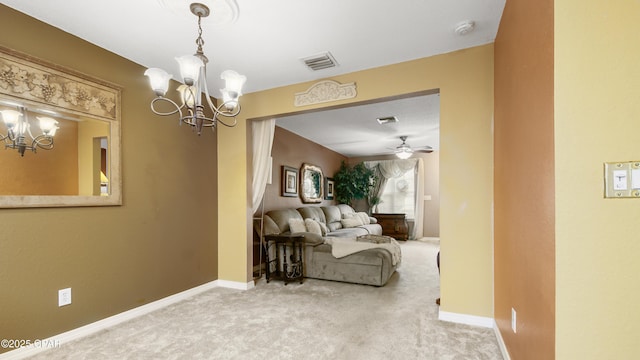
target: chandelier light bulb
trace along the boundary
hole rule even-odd
[[[20,116],[23,114],[15,110],[2,110],[0,112],[5,123],[8,129],[11,130],[16,126],[20,120]]]
[[[194,85],[197,81],[200,75],[200,71],[204,66],[203,61],[198,57],[191,55],[186,55],[175,58],[178,63],[180,68],[181,76],[185,84],[189,86]]]
[[[55,136],[56,131],[58,128],[58,121],[52,118],[48,117],[35,117],[39,120],[39,124],[42,131],[45,135],[54,136]]]
[[[198,93],[198,89],[194,86],[189,86],[182,84],[176,89],[180,94],[180,98],[183,104],[190,108],[194,107],[196,103],[196,93]]]
[[[223,95],[225,90],[235,99],[239,98],[242,94],[242,88],[246,80],[246,76],[241,75],[236,72],[232,70],[226,70],[221,73],[221,79],[225,80],[225,88],[223,91],[222,89]]]
[[[173,76],[162,69],[158,68],[150,68],[145,71],[144,75],[149,77],[150,84],[152,89],[157,96],[164,96],[168,89],[169,85],[169,81]]]

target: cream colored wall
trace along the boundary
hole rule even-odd
[[[640,143],[637,135],[640,130],[640,45],[638,39],[637,23],[640,18],[640,2],[635,0],[601,1],[557,0],[555,4],[555,156],[556,190],[556,359],[630,359],[638,357],[638,335],[640,331],[640,280],[640,233],[637,228],[640,217],[640,199],[603,199],[603,162],[614,161],[640,160]]]
[[[357,82],[358,98],[329,103],[333,106],[436,89],[440,89],[441,103],[440,198],[441,204],[440,230],[442,255],[442,311],[493,317],[493,301],[491,215],[493,193],[491,124],[493,112],[493,45],[487,45],[451,53],[331,78],[341,83]],[[243,110],[237,129],[220,129],[218,138],[219,210],[219,275],[222,280],[249,282],[251,275],[249,257],[251,241],[249,228],[250,220],[246,190],[247,169],[246,164],[246,119],[268,117],[327,105],[293,108],[293,93],[307,90],[313,83],[304,83],[246,95],[242,99]]]

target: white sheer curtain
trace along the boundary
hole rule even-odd
[[[414,226],[409,237],[414,239],[418,236],[422,236],[423,230],[423,225],[424,203],[423,199],[424,193],[424,163],[423,159],[408,159],[404,160],[394,160],[372,161],[365,162],[365,166],[369,168],[376,169],[376,174],[380,177],[376,195],[380,197],[384,191],[384,185],[388,179],[402,177],[407,171],[413,171],[415,178],[415,185],[414,214],[412,214],[414,218]]]
[[[275,129],[276,119],[267,119],[269,120],[252,121],[253,167],[252,200],[252,213],[256,212],[260,206],[266,187],[267,182],[271,171],[271,153]]]
[[[419,158],[416,165],[417,176],[416,177],[417,179],[415,195],[415,221],[413,230],[411,236],[413,239],[417,239],[423,236],[424,202],[424,162],[422,158]]]

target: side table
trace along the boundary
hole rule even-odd
[[[408,224],[404,213],[375,213],[371,215],[376,218],[378,222],[382,227],[382,235],[394,237],[397,240],[408,240]]]
[[[304,235],[267,235],[265,238],[266,279],[267,283],[272,279],[278,279],[283,280],[285,285],[290,282],[298,280],[303,284],[303,276],[304,272],[303,263],[303,253]]]

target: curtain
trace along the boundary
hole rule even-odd
[[[373,196],[381,197],[388,179],[395,178],[402,176],[409,171],[414,171],[415,181],[414,218],[414,226],[409,238],[415,239],[417,235],[422,236],[423,230],[423,225],[424,203],[423,199],[424,193],[424,163],[423,159],[404,159],[394,160],[372,161],[365,162],[365,166],[373,169],[377,178],[373,188]]]
[[[373,186],[371,190],[371,195],[370,193],[369,198],[374,197],[381,198],[384,189],[387,182],[387,178],[382,175],[380,168],[376,165],[373,169],[374,173],[376,179]],[[375,209],[371,208],[371,213]],[[368,204],[371,206],[371,200]],[[367,166],[366,164],[365,162],[365,166]]]
[[[256,212],[260,206],[266,187],[267,182],[271,174],[271,153],[275,129],[276,119],[268,119],[270,120],[252,121],[253,169],[252,198],[252,213]]]
[[[410,234],[410,238],[417,239],[423,236],[424,208],[424,162],[422,158],[419,158],[417,162],[416,167],[417,174],[416,174],[415,209],[415,221],[412,233]]]

